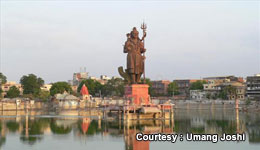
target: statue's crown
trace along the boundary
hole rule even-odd
[[[139,31],[135,28],[137,27],[133,27],[133,31],[132,29],[131,33],[136,32],[137,32]]]

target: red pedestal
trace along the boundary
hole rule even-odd
[[[149,99],[150,97],[148,91],[149,86],[146,84],[131,84],[133,85],[129,85],[125,86],[125,97],[130,100],[132,100],[132,103],[136,105],[146,105],[150,104]]]

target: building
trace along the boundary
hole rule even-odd
[[[245,84],[237,81],[233,81],[229,82],[224,82],[220,84],[217,86],[216,86],[218,90],[219,88],[219,92],[228,86],[230,86],[234,88],[235,88],[235,94],[231,95],[232,94],[228,94],[227,96],[229,100],[235,100],[236,98],[242,100],[246,99],[245,98],[246,91],[246,87]]]
[[[47,91],[51,91],[50,90],[52,86],[52,84],[44,84],[41,88],[41,90]]]
[[[88,79],[88,72],[77,72],[79,73],[74,73],[73,76],[73,80],[69,80],[68,82],[69,84],[74,86],[78,86],[82,80],[84,80]]]
[[[236,77],[232,75],[228,76],[223,76],[209,77],[203,78],[203,80],[216,80],[229,82],[228,81],[230,82],[231,81],[240,81],[241,79],[241,77]]]
[[[160,80],[158,81],[152,81],[152,87],[154,90],[155,94],[162,95],[167,95],[168,93],[168,86],[171,82],[168,80]]]
[[[217,89],[217,86],[225,81],[223,80],[210,80],[212,79],[208,80],[209,81],[205,84],[203,84],[203,89],[207,91],[215,91],[220,89]]]
[[[85,85],[84,83],[83,86],[81,88],[80,93],[82,97],[83,100],[86,100],[90,98],[90,95],[88,89]]]
[[[179,92],[180,94],[179,95],[185,96],[187,99],[187,97],[189,94],[190,82],[189,81],[191,80],[174,80],[174,83],[175,81],[178,87]]]
[[[23,93],[23,89],[21,85],[22,84],[19,84],[14,81],[7,81],[6,83],[1,85],[1,88],[3,92],[2,93],[3,98],[6,94],[8,90],[9,92],[10,87],[14,86],[19,89],[21,95]]]
[[[179,96],[184,97],[185,97],[185,99],[191,98],[190,97],[190,90],[191,84],[199,80],[196,79],[184,79],[180,80],[174,80],[174,83],[175,81],[178,87],[179,92]]]
[[[65,108],[73,109],[77,109],[79,100],[79,98],[73,95],[71,95],[66,92],[65,92],[62,94],[59,93],[55,95],[55,97],[54,101],[56,101],[57,102],[59,107],[62,108],[67,109]]]
[[[223,79],[214,79],[216,80],[212,79],[208,79],[206,84],[203,84],[203,90],[205,91],[207,99],[208,97],[209,99],[215,97],[213,98],[217,98],[217,96],[221,89],[218,86],[222,84],[224,81]]]
[[[98,78],[94,76],[90,76],[89,79],[94,80],[95,80],[95,81],[99,79],[100,78]]]
[[[112,76],[112,79],[123,79],[120,77],[116,76]]]
[[[100,78],[102,80],[111,80],[111,78],[105,75],[101,75]]]
[[[71,86],[73,92],[76,93],[77,93],[78,86]]]
[[[260,101],[260,74],[256,74],[255,76],[248,76],[246,80],[246,95],[248,98],[252,98]]]
[[[95,81],[96,81],[103,85],[106,84],[110,79],[111,81],[111,78],[105,75],[101,75],[100,78],[99,78],[92,76],[88,78]]]
[[[203,90],[205,91],[208,98],[212,98],[216,99],[223,88],[224,89],[227,85],[233,86],[238,90],[237,93],[239,99],[244,99],[245,89],[244,81],[242,77],[237,77],[230,75],[232,76],[225,76],[207,77],[202,79],[207,81],[207,84],[203,84]],[[229,98],[230,99],[235,99],[230,96]]]
[[[110,79],[111,81],[111,78],[105,75],[101,75],[100,78],[101,79],[96,80],[103,85],[106,84]]]
[[[190,90],[190,99],[193,100],[199,100],[206,99],[206,92],[202,90]]]

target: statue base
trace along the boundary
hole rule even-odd
[[[135,105],[149,105],[150,103],[150,96],[148,92],[149,85],[145,84],[131,84],[133,85],[129,85],[125,86],[125,96],[128,101],[129,99],[131,103]]]

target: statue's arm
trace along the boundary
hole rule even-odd
[[[140,45],[140,49],[141,53],[147,52],[146,51],[145,47],[144,49],[144,44],[141,40]]]
[[[130,50],[130,43],[127,41],[126,40],[124,47],[124,53],[128,53]]]

